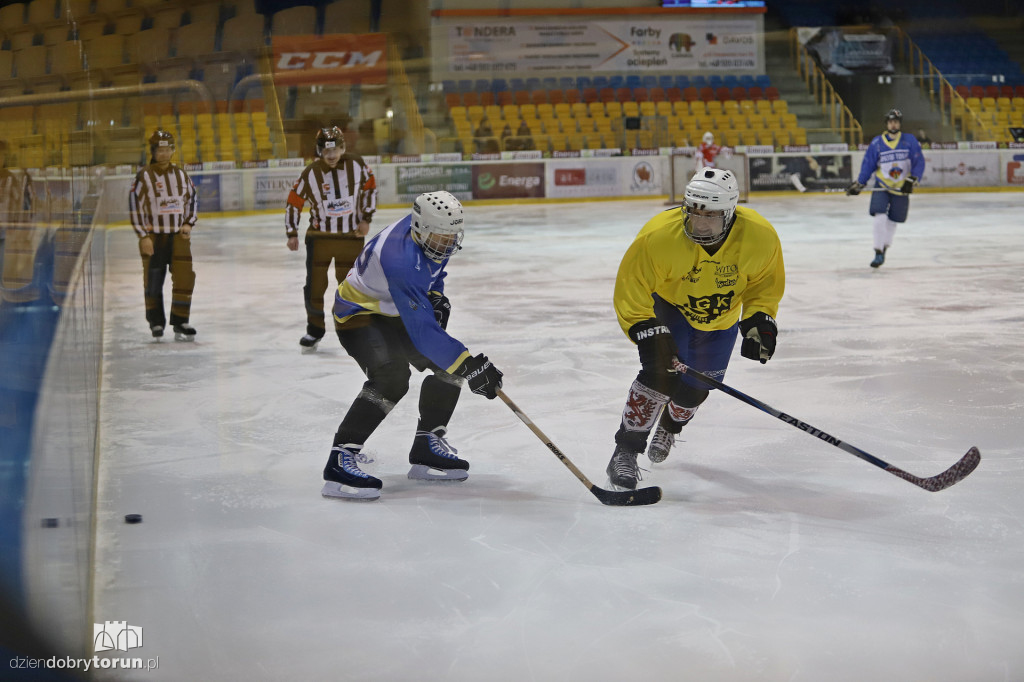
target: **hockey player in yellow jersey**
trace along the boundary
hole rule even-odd
[[[621,328],[637,346],[641,368],[630,389],[615,440],[615,450],[607,469],[611,484],[618,489],[635,489],[641,473],[637,460],[653,430],[648,457],[653,463],[664,461],[682,427],[690,421],[709,391],[672,369],[672,358],[722,381],[739,332],[742,356],[765,363],[775,352],[777,330],[775,318],[785,285],[783,257],[778,234],[766,219],[750,208],[737,206],[739,195],[737,180],[731,171],[706,167],[698,171],[687,184],[682,207],[667,210],[652,218],[640,231],[620,263],[614,291],[614,305]]]

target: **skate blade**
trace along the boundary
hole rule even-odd
[[[468,479],[468,471],[464,469],[439,469],[420,464],[413,464],[408,473],[408,478],[414,480],[421,480],[437,482],[459,482]]]
[[[317,345],[307,347],[305,346],[301,346],[301,354],[312,354],[317,352]]]
[[[195,335],[190,335],[175,333],[175,341],[180,342],[194,342],[195,338]]]
[[[609,478],[607,484],[610,489],[617,492],[635,492],[636,488],[634,487],[631,488],[623,486],[618,485]]]
[[[321,492],[322,496],[327,498],[344,499],[356,501],[371,501],[379,499],[380,495],[380,489],[376,488],[357,488],[330,481],[326,481]]]

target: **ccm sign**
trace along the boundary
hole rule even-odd
[[[382,57],[382,53],[376,52],[367,55],[357,52],[353,53],[341,52],[284,52],[279,57],[274,69],[280,71],[292,69],[326,69],[349,68],[357,67],[361,65],[372,66]]]
[[[328,83],[387,83],[386,34],[337,34],[318,38],[314,36],[274,36],[273,41],[275,81],[280,85],[323,84]]]

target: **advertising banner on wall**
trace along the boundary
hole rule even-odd
[[[1018,149],[1008,152],[1005,151],[1000,153],[1001,161],[1001,167],[1003,168],[1002,179],[1007,185],[1017,187],[1024,187],[1024,149]]]
[[[287,171],[277,172],[255,173],[254,178],[254,208],[258,210],[270,208],[279,208],[284,209],[288,194],[301,172],[299,169],[292,169]]]
[[[447,52],[435,61],[452,76],[504,77],[559,72],[624,71],[671,72],[708,72],[763,71],[761,17],[702,18],[697,16],[686,19],[665,19],[649,17],[620,21],[564,21],[546,23],[535,18],[468,18],[445,24]]]
[[[473,173],[469,164],[418,164],[395,166],[395,190],[398,201],[411,203],[419,194],[423,193],[443,190],[451,193],[461,200],[473,199]]]
[[[220,175],[214,174],[190,175],[196,188],[198,199],[198,211],[221,212],[225,210],[221,204],[221,198]]]
[[[565,159],[548,161],[546,170],[547,196],[555,198],[595,197],[614,195],[620,192],[620,163],[593,159]]]
[[[924,152],[926,168],[922,186],[945,187],[971,187],[994,186],[1005,182],[999,158],[999,153],[995,151],[946,151],[938,152],[929,150]]]
[[[472,166],[473,186],[473,199],[541,198],[545,196],[545,172],[544,163],[520,162],[518,163],[496,163],[476,164]]]
[[[383,33],[368,34],[334,34],[322,36],[272,36],[274,78],[278,85],[325,84],[384,84],[387,80],[387,35]]]
[[[749,156],[750,187],[751,191],[801,191],[801,187],[809,191],[827,189],[844,189],[852,183],[854,173],[850,154],[785,154],[787,155]]]
[[[663,184],[665,161],[665,157],[653,156],[647,158],[625,157],[619,161],[624,164],[627,172],[619,175],[622,179],[619,194],[625,196],[640,194],[648,194],[657,195],[666,193]]]

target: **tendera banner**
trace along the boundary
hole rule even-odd
[[[354,84],[385,84],[387,80],[387,38],[385,33],[367,34],[334,34],[320,37],[314,36],[274,36],[272,41],[274,78],[277,85]]]

